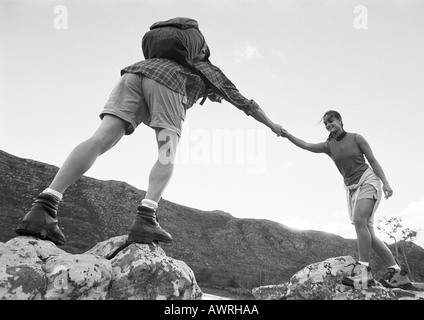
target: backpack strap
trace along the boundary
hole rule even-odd
[[[209,90],[211,90],[211,85],[209,81],[204,74],[200,71],[193,65],[191,66],[187,66],[192,70],[198,75],[199,75],[203,82],[204,82],[206,89],[202,99],[200,103],[200,105],[203,105],[207,98]]]

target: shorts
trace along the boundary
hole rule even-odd
[[[372,199],[377,200],[378,198],[377,190],[376,189],[373,185],[369,184],[364,184],[360,189],[358,194],[357,201],[361,199]],[[372,226],[374,225],[374,209],[373,212],[369,217],[367,225]],[[353,224],[353,213],[351,217],[350,215],[350,218]],[[352,193],[355,191],[349,191]],[[377,203],[374,205],[378,205]]]
[[[140,123],[143,123],[150,127],[168,129],[176,132],[181,138],[182,125],[185,119],[187,98],[183,95],[171,90],[165,86],[151,79],[139,74],[124,73],[113,90],[100,115],[101,120],[107,114],[113,115],[128,123],[125,134],[128,135],[133,133]]]

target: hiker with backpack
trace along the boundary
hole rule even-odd
[[[89,139],[76,146],[69,155],[49,186],[37,196],[32,206],[19,223],[15,231],[20,235],[27,235],[49,240],[60,246],[67,240],[58,225],[57,213],[64,191],[92,167],[98,157],[113,147],[123,136],[132,134],[141,122],[155,130],[158,149],[158,158],[150,171],[148,188],[145,197],[138,206],[135,219],[129,231],[128,242],[142,243],[163,242],[173,242],[172,236],[159,225],[157,218],[158,204],[173,172],[175,156],[187,110],[193,106],[202,97],[201,105],[207,99],[218,102],[224,99],[254,119],[268,127],[278,136],[282,134],[283,128],[269,119],[265,113],[255,101],[245,98],[219,68],[215,66],[209,61],[210,51],[196,21],[188,18],[177,18],[153,24],[142,40],[142,48],[145,59],[123,69],[119,80],[100,115],[102,121],[99,127]]]

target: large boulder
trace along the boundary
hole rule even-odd
[[[72,255],[58,248],[51,241],[44,241],[31,237],[16,237],[5,243],[0,243],[0,298],[23,300],[40,299],[44,300],[53,299],[105,299],[112,274],[110,261],[90,254],[80,254]]]
[[[256,299],[267,300],[424,300],[424,292],[420,290],[421,284],[415,284],[415,290],[390,289],[383,287],[377,280],[373,286],[354,285],[354,287],[346,286],[341,283],[343,276],[351,274],[355,261],[351,256],[341,256],[339,257],[331,258],[321,262],[310,264],[298,272],[290,278],[289,282],[277,285],[270,285],[256,288],[251,291]]]
[[[121,236],[99,243],[86,253],[110,259],[112,271],[112,280],[109,289],[108,300],[115,300],[129,299],[142,300],[174,299],[183,300],[199,300],[202,296],[202,292],[197,284],[193,271],[189,268],[185,262],[174,259],[167,256],[161,247],[155,244],[135,244],[125,245],[127,236]],[[110,258],[113,254],[114,258]]]
[[[0,299],[15,300],[97,300],[136,299],[140,300],[155,299],[183,299],[188,300],[201,299],[202,293],[196,282],[193,271],[184,263],[167,256],[159,245],[135,244],[126,245],[127,236],[118,236],[99,243],[88,251],[82,254],[71,254],[64,251],[51,242],[42,240],[32,237],[18,236],[5,243],[0,243]]]

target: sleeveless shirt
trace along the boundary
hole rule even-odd
[[[362,175],[369,167],[365,160],[364,155],[357,142],[355,133],[350,133],[348,132],[344,138],[338,141],[334,138],[328,141],[329,155],[332,159],[343,177],[345,185],[348,186],[358,183]]]

